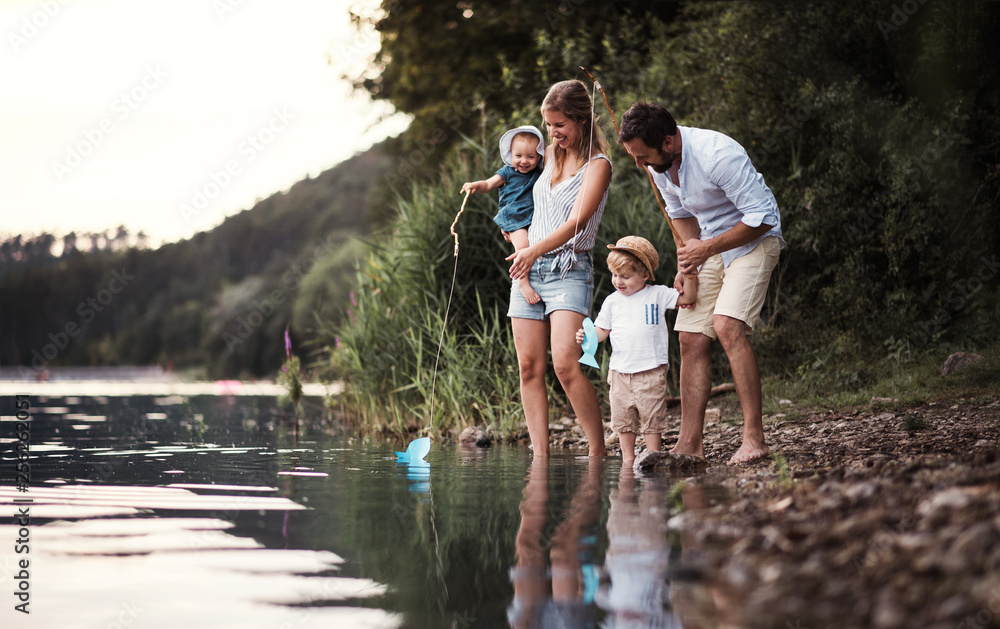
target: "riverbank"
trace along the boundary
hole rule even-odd
[[[687,481],[694,487],[721,479],[732,499],[728,504],[681,512],[670,523],[697,553],[685,553],[685,568],[714,584],[741,618],[753,618],[752,627],[806,627],[953,628],[994,627],[1000,617],[1000,466],[997,449],[1000,432],[1000,403],[994,394],[971,398],[930,401],[920,406],[886,408],[878,402],[866,409],[809,413],[797,421],[772,423],[766,434],[775,457],[733,470],[724,467],[725,457],[739,445],[739,425],[725,421],[706,426],[709,460],[714,463],[705,476]]]
[[[895,398],[873,396],[864,404],[826,408],[811,399],[807,405],[784,399],[765,419],[765,431],[772,457],[733,468],[725,464],[741,442],[741,417],[736,394],[711,398],[704,428],[708,472],[683,480],[679,511],[669,522],[682,544],[681,563],[675,566],[679,610],[698,626],[791,628],[972,629],[1000,626],[1000,404],[994,361],[987,361],[966,373],[946,377],[935,374],[936,382]],[[583,446],[582,431],[568,418],[554,423],[553,443],[571,447]],[[710,584],[711,597],[684,597],[684,579]],[[668,449],[676,440],[680,409],[675,409],[664,443]],[[621,455],[616,441],[610,438],[611,457]],[[726,496],[708,501],[705,495],[717,496],[720,484]]]

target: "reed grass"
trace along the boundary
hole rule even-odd
[[[483,155],[468,150],[451,160],[437,183],[414,185],[408,197],[397,199],[398,218],[391,236],[369,246],[368,257],[358,266],[354,304],[345,326],[325,332],[332,348],[330,363],[332,375],[346,382],[342,402],[348,418],[367,432],[388,432],[400,435],[446,435],[469,425],[482,425],[497,438],[517,438],[523,431],[516,355],[506,311],[510,287],[504,257],[511,251],[492,220],[497,208],[496,195],[473,195],[455,228],[459,238],[459,254],[456,260],[450,228],[461,205],[461,182],[485,177],[479,170]]]
[[[500,162],[494,150],[469,144],[449,158],[437,182],[414,184],[406,197],[396,199],[398,217],[390,236],[369,244],[368,256],[357,269],[355,303],[344,326],[324,332],[332,349],[329,365],[332,374],[346,384],[341,402],[349,419],[366,431],[411,435],[448,434],[469,425],[481,425],[500,440],[524,436],[516,354],[507,313],[510,287],[506,257],[512,250],[492,220],[498,206],[496,193],[471,195],[455,228],[460,240],[457,266],[450,228],[462,203],[461,183],[489,177]],[[612,186],[595,249],[595,298],[592,317],[612,288],[606,264],[607,245],[628,234],[642,234],[658,248],[661,260],[656,282],[671,285],[675,271],[673,238],[647,182],[624,153],[617,151]],[[597,354],[602,370],[586,370],[605,409],[608,344]],[[551,411],[555,414],[569,410],[551,368],[548,379]],[[672,350],[674,366],[679,360],[675,342]]]

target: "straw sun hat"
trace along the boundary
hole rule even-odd
[[[539,157],[539,166],[541,166],[543,161],[545,149],[545,144],[544,137],[539,129],[531,125],[526,125],[509,130],[503,134],[500,140],[499,145],[502,160],[507,166],[512,166],[512,151],[511,147],[514,136],[520,133],[529,133],[535,135],[538,139],[539,143],[536,151]]]
[[[654,246],[647,239],[637,236],[631,235],[620,238],[614,245],[607,245],[608,249],[627,252],[637,257],[643,264],[646,268],[649,274],[649,279],[653,279],[655,269],[659,266],[659,258]]]

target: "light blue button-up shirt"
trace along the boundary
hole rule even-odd
[[[712,130],[678,126],[681,137],[682,150],[677,183],[671,180],[668,173],[658,173],[648,167],[655,183],[663,196],[668,214],[673,219],[696,218],[700,227],[702,240],[717,236],[728,231],[741,222],[752,228],[765,224],[773,226],[767,233],[747,244],[721,253],[726,268],[735,259],[750,252],[767,236],[778,236],[783,249],[786,245],[781,234],[780,217],[775,197],[753,165],[743,147],[730,137]]]

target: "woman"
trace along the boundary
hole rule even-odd
[[[602,418],[595,391],[578,362],[581,351],[574,334],[589,313],[593,297],[593,261],[591,252],[606,202],[611,178],[611,165],[604,136],[596,125],[586,85],[576,80],[557,83],[551,87],[542,104],[541,113],[551,142],[546,150],[543,173],[533,187],[535,213],[529,231],[529,246],[509,256],[511,279],[527,278],[542,300],[530,305],[513,283],[508,315],[511,319],[519,365],[521,397],[534,456],[548,457],[548,402],[545,378],[550,344],[554,370],[587,437],[590,457],[606,455]]]

